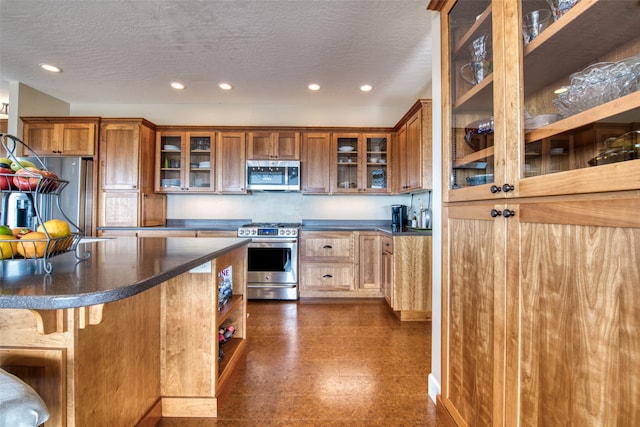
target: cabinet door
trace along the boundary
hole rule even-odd
[[[359,288],[367,290],[380,290],[382,279],[381,254],[382,254],[381,245],[381,238],[377,233],[373,234],[365,234],[361,233],[359,237]]]
[[[274,144],[276,149],[274,154],[278,160],[300,160],[300,134],[297,132],[278,132],[273,134]]]
[[[406,125],[407,132],[406,141],[401,159],[404,161],[399,172],[404,178],[403,191],[413,191],[422,189],[422,112],[418,111],[415,115],[410,118]]]
[[[391,147],[389,143],[390,141],[390,135],[386,134],[365,134],[362,138],[363,149],[362,147],[363,156],[362,161],[366,166],[361,168],[361,172],[359,189],[363,192],[370,193],[389,193],[388,181],[389,175],[387,166],[389,158],[388,154]]]
[[[246,193],[246,185],[245,181],[246,171],[246,163],[245,134],[241,132],[221,132],[217,134],[216,157],[217,183],[217,191],[223,193],[234,193],[241,194]]]
[[[332,172],[332,191],[338,193],[358,193],[360,190],[360,168],[361,158],[366,159],[366,155],[361,154],[360,134],[354,133],[344,134],[334,134],[332,147],[333,151],[331,168]]]
[[[302,144],[301,177],[302,186],[301,187],[303,193],[312,194],[328,194],[331,189],[331,168],[330,168],[332,156],[331,145],[331,138],[329,133],[304,133]]]
[[[60,125],[60,140],[58,146],[58,148],[64,156],[94,156],[96,144],[96,134],[97,128],[95,124],[77,124],[69,123]]]
[[[463,0],[447,2],[441,13],[443,53],[442,66],[443,83],[443,138],[445,145],[443,152],[443,167],[444,201],[496,198],[502,196],[491,192],[489,187],[496,181],[502,183],[504,171],[496,169],[494,164],[503,165],[502,158],[496,158],[496,154],[502,155],[502,150],[494,149],[495,120],[498,124],[502,118],[496,115],[494,104],[495,71],[500,65],[502,38],[500,22],[494,15],[501,16],[503,2],[486,2]],[[492,34],[500,34],[501,39],[493,44]],[[497,99],[502,104],[504,99]],[[496,179],[495,174],[502,174]]]
[[[248,141],[247,158],[251,160],[269,160],[274,159],[272,139],[272,136],[271,132],[250,132],[248,135]]]
[[[142,196],[142,204],[141,227],[164,226],[166,222],[166,196],[162,194],[144,193]]]
[[[186,143],[186,135],[184,132],[162,131],[157,133],[156,137],[157,163],[158,172],[155,185],[156,191],[165,193],[176,192],[181,192],[187,188],[186,179],[186,165],[189,165]]]
[[[101,178],[101,188],[104,190],[135,190],[139,189],[139,182],[140,140],[140,125],[132,123],[121,123],[123,124],[112,123],[101,126],[100,158]],[[148,163],[152,159],[146,159]]]
[[[405,158],[407,139],[407,134],[406,123],[397,131],[395,138],[395,142],[392,148],[392,162],[394,190],[395,193],[402,193],[407,191],[406,179]]]
[[[109,191],[102,193],[101,207],[100,212],[100,227],[139,227],[140,197],[138,192]]]
[[[23,136],[25,144],[38,155],[46,156],[58,154],[58,146],[55,140],[55,123],[24,123]],[[25,155],[29,155],[29,153],[24,153]]]
[[[510,139],[519,141],[524,158],[514,173],[519,181],[515,188],[521,196],[586,193],[637,189],[640,175],[640,90],[637,79],[640,60],[640,35],[636,29],[640,6],[635,2],[582,2],[562,2],[566,8],[551,13],[547,24],[538,35],[530,34],[522,51],[521,69],[510,70],[512,74],[521,73],[523,77],[518,93],[524,116],[524,131]],[[524,24],[538,8],[534,4],[522,1],[520,21]],[[607,38],[600,37],[592,28],[607,28]],[[522,40],[505,39],[511,46],[522,45]],[[575,40],[580,40],[580,49],[576,48]]]
[[[211,132],[186,132],[185,140],[187,145],[184,150],[186,155],[183,167],[184,172],[184,181],[188,190],[194,192],[211,192],[215,191],[215,133]]]
[[[388,305],[393,309],[395,309],[394,302],[393,285],[394,287],[394,274],[393,265],[394,261],[393,257],[393,253],[385,251],[382,254],[382,284],[384,297]]]
[[[504,408],[503,394],[504,382],[504,347],[504,291],[506,255],[505,231],[507,221],[501,216],[498,220],[491,216],[491,209],[502,210],[502,208],[487,204],[481,205],[448,207],[444,209],[443,228],[443,276],[442,389],[443,403],[458,425],[494,426],[503,425],[501,412]]]
[[[640,421],[640,377],[637,366],[640,359],[640,335],[636,332],[640,322],[640,271],[637,261],[640,250],[640,222],[637,213],[640,208],[640,199],[622,196],[606,200],[579,200],[543,203],[529,202],[514,206],[516,217],[510,219],[509,234],[519,234],[523,243],[518,253],[518,269],[509,269],[513,274],[520,273],[520,277],[507,277],[509,301],[513,308],[507,311],[510,337],[518,338],[518,346],[507,346],[506,360],[508,377],[506,395],[512,402],[520,403],[517,412],[510,413],[505,425],[638,425]]]

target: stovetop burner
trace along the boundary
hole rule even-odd
[[[239,227],[237,235],[241,237],[264,237],[285,238],[298,237],[298,231],[302,225],[301,223],[251,223],[249,224],[245,224]]]

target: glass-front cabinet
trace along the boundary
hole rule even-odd
[[[388,193],[388,154],[390,138],[388,134],[373,134],[342,133],[334,134],[333,189],[333,193]]]
[[[158,164],[157,191],[164,192],[181,192],[185,191],[196,192],[210,192],[215,191],[215,163],[214,159],[215,147],[215,132],[178,132],[162,131],[157,134],[158,152]]]
[[[638,189],[640,170],[640,33],[636,28],[640,7],[637,2],[622,0],[525,0],[512,2],[505,0],[460,0],[446,2],[442,10],[446,24],[442,30],[443,58],[444,137],[448,148],[443,177],[449,188],[444,198],[449,201],[584,193]]]

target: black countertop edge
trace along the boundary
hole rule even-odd
[[[136,295],[156,286],[172,278],[176,277],[217,257],[248,243],[250,239],[239,239],[236,242],[197,258],[193,258],[175,267],[151,276],[140,281],[115,288],[85,293],[80,292],[71,294],[59,295],[0,295],[0,308],[25,309],[42,309],[40,310],[74,308],[91,306],[108,303],[120,300]]]

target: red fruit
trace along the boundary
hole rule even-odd
[[[56,188],[50,188],[54,186],[57,188],[57,181],[52,181],[45,178],[57,178],[57,176],[51,172],[38,169],[36,168],[29,167],[18,170],[13,177],[13,183],[18,189],[23,191],[36,190],[39,184],[42,191],[46,192],[52,191]]]
[[[14,175],[14,171],[12,169],[8,168],[0,167],[0,190],[7,190],[11,189],[13,178],[13,176],[7,176],[10,175]]]
[[[18,239],[20,239],[25,235],[32,232],[33,231],[27,228],[16,228],[11,230],[14,236]]]

